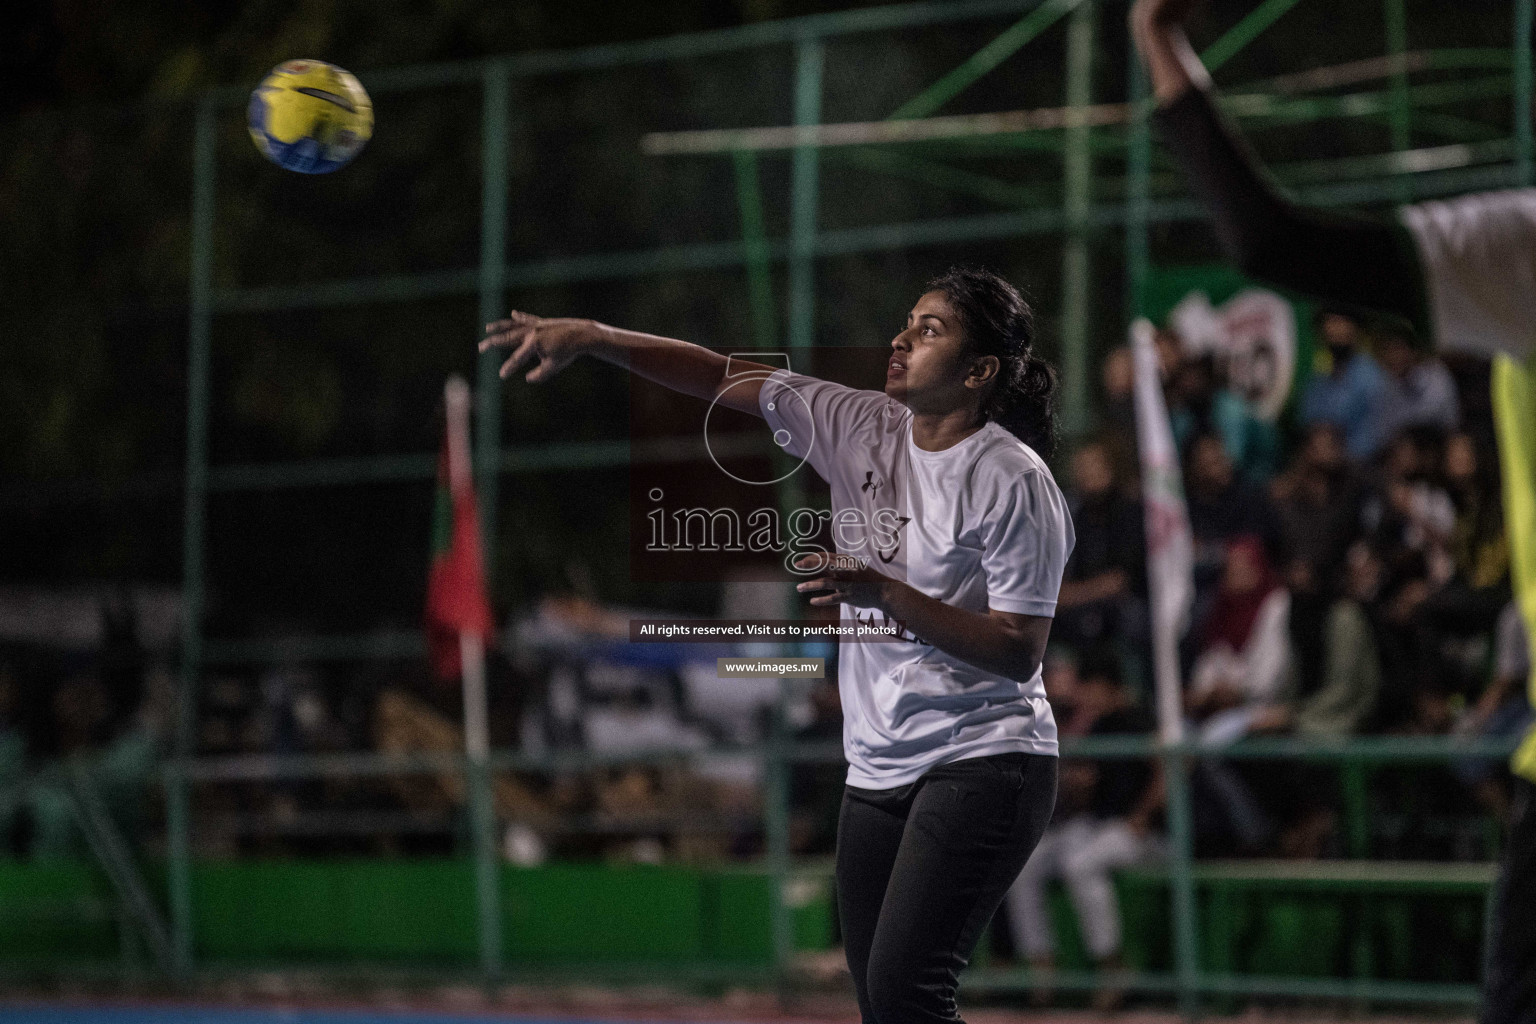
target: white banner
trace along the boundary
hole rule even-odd
[[[1154,665],[1160,738],[1166,743],[1180,742],[1183,733],[1182,697],[1178,653],[1178,642],[1187,628],[1193,597],[1193,540],[1184,496],[1179,460],[1163,392],[1152,323],[1141,317],[1130,326],[1135,376],[1134,398],[1143,493],[1148,575],[1152,616]]]
[[[1261,288],[1247,288],[1216,308],[1203,291],[1191,291],[1168,313],[1167,324],[1180,338],[1187,353],[1213,355],[1229,387],[1246,399],[1260,418],[1273,423],[1279,416],[1291,392],[1296,369],[1297,334],[1293,306],[1277,293]]]

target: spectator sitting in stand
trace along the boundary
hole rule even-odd
[[[1333,740],[1358,733],[1376,706],[1381,686],[1381,668],[1369,610],[1381,578],[1381,565],[1365,543],[1358,542],[1350,548],[1343,594],[1330,608],[1322,641],[1323,673],[1321,680],[1306,679],[1291,671],[1283,699],[1257,712],[1248,726],[1250,733],[1293,731],[1296,735]],[[1279,853],[1288,859],[1317,859],[1329,854],[1336,841],[1337,815],[1331,798],[1335,773],[1328,768],[1292,762],[1247,762],[1223,781],[1236,792],[1277,820]]]
[[[1120,915],[1111,873],[1159,855],[1163,845],[1153,830],[1164,800],[1161,773],[1155,762],[1124,759],[1107,759],[1096,763],[1072,759],[1063,765],[1061,800],[1053,823],[1007,895],[1005,904],[1011,933],[1034,969],[1049,973],[1055,965],[1055,943],[1046,902],[1047,884],[1054,878],[1062,879],[1072,900],[1087,949],[1101,971],[1122,971]],[[1131,700],[1113,660],[1095,660],[1082,666],[1076,688],[1078,702],[1092,719],[1088,735],[1149,735],[1155,730],[1151,715]],[[1095,995],[1094,1008],[1102,1012],[1117,1008],[1123,997],[1119,990],[1106,986]],[[1049,991],[1043,988],[1035,992],[1036,1002],[1049,1002]]]
[[[1218,437],[1241,477],[1249,482],[1263,482],[1274,474],[1279,452],[1279,435],[1274,425],[1257,417],[1248,400],[1224,385],[1216,357],[1210,353],[1184,357],[1173,373],[1168,389],[1170,417],[1175,442],[1181,452],[1187,452],[1193,438],[1202,434],[1213,434]]]
[[[1419,715],[1415,704],[1422,684],[1436,676],[1436,651],[1426,638],[1420,615],[1421,608],[1432,592],[1424,557],[1419,552],[1386,552],[1377,550],[1385,570],[1385,577],[1374,612],[1383,683],[1375,717],[1375,729],[1388,732],[1417,731],[1412,724]]]
[[[1064,737],[1085,735],[1092,724],[1094,711],[1082,700],[1077,656],[1062,643],[1050,643],[1042,665],[1042,678],[1057,726],[1058,736]]]
[[[1237,739],[1248,731],[1255,715],[1277,698],[1291,668],[1288,622],[1290,595],[1271,571],[1259,538],[1245,536],[1230,543],[1221,583],[1211,609],[1200,630],[1201,643],[1185,696],[1186,713],[1201,726],[1202,737],[1215,743]]]
[[[1490,443],[1478,441],[1473,435],[1464,432],[1452,435],[1445,444],[1442,478],[1453,507],[1455,516],[1447,547],[1453,574],[1429,599],[1424,609],[1441,628],[1463,635],[1483,634],[1508,600],[1509,547],[1504,527],[1497,455]]]
[[[1531,647],[1518,603],[1510,601],[1499,615],[1494,637],[1494,661],[1492,678],[1475,703],[1456,724],[1454,731],[1461,736],[1483,739],[1521,736],[1530,728],[1533,713],[1527,690],[1531,674]],[[1454,769],[1461,781],[1472,789],[1482,805],[1503,819],[1507,803],[1500,761],[1474,760],[1457,764]]]
[[[1219,438],[1205,432],[1194,437],[1187,451],[1184,479],[1188,512],[1195,548],[1195,583],[1197,596],[1193,618],[1196,622],[1203,618],[1221,575],[1229,542],[1238,537],[1247,535],[1261,537],[1272,554],[1278,545],[1278,529],[1273,510],[1264,492],[1238,479],[1231,459]]]
[[[1413,428],[1400,434],[1391,440],[1382,464],[1380,480],[1373,494],[1363,503],[1362,518],[1366,531],[1386,562],[1392,565],[1410,552],[1423,555],[1432,591],[1448,581],[1456,569],[1450,547],[1456,524],[1456,508],[1448,492],[1439,484],[1444,442],[1433,428]]]
[[[1053,629],[1054,637],[1081,649],[1117,638],[1134,647],[1144,646],[1148,633],[1145,593],[1145,541],[1140,502],[1128,498],[1113,461],[1111,449],[1104,441],[1092,441],[1079,448],[1072,461],[1074,487],[1071,512],[1078,540],[1066,566]]]
[[[1134,399],[1134,365],[1131,349],[1127,346],[1117,346],[1107,354],[1102,365],[1101,378],[1104,394],[1101,419],[1107,431],[1115,435],[1122,445],[1134,451],[1136,434]]]
[[[1381,431],[1380,416],[1385,381],[1380,367],[1363,349],[1364,332],[1362,322],[1351,314],[1335,310],[1323,310],[1316,319],[1315,328],[1325,348],[1326,372],[1311,378],[1301,396],[1297,419],[1305,426],[1321,423],[1331,423],[1340,429],[1348,455],[1357,462],[1368,463],[1377,453],[1384,437]]]
[[[791,849],[796,855],[828,855],[835,852],[837,825],[847,770],[839,759],[794,763],[790,769]],[[843,719],[839,689],[835,679],[822,679],[811,691],[810,700],[813,716],[810,722],[795,733],[797,742],[841,742]]]
[[[1391,437],[1410,427],[1433,427],[1448,433],[1459,426],[1460,412],[1455,380],[1443,362],[1416,347],[1405,326],[1389,324],[1381,328],[1375,350],[1378,361],[1384,371],[1384,385],[1380,401],[1379,428],[1382,437]]]
[[[1340,429],[1329,423],[1318,423],[1309,428],[1290,469],[1275,481],[1271,489],[1280,530],[1280,548],[1284,555],[1284,579],[1291,593],[1291,641],[1301,679],[1318,679],[1323,671],[1322,641],[1327,616],[1337,591],[1338,573],[1350,545],[1359,534],[1361,513],[1361,487],[1345,451]]]
[[[1338,738],[1359,733],[1374,710],[1381,687],[1381,666],[1369,610],[1380,586],[1382,566],[1367,544],[1358,541],[1349,551],[1344,593],[1331,604],[1323,640],[1324,668],[1321,680],[1309,680],[1294,672],[1286,702],[1274,705],[1255,718],[1252,731],[1293,731],[1299,735],[1324,738]]]

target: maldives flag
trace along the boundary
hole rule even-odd
[[[468,434],[468,388],[462,378],[454,377],[446,384],[447,410],[443,444],[438,465],[431,559],[426,598],[426,634],[433,671],[443,681],[455,680],[461,672],[459,635],[470,632],[488,640],[494,628],[484,580],[477,509],[470,464]]]

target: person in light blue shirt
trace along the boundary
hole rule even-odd
[[[1380,408],[1382,437],[1390,438],[1402,430],[1413,427],[1435,427],[1449,435],[1460,425],[1460,409],[1455,381],[1444,362],[1416,349],[1410,337],[1400,331],[1390,330],[1381,337],[1376,349],[1376,354],[1385,373],[1385,385]]]
[[[1381,368],[1362,347],[1362,324],[1350,314],[1329,310],[1320,314],[1317,321],[1318,334],[1332,361],[1328,374],[1313,376],[1303,392],[1298,412],[1303,428],[1323,421],[1337,426],[1343,434],[1347,454],[1357,462],[1368,462],[1375,456],[1385,439],[1381,426],[1380,416],[1386,380]]]
[[[1261,484],[1273,477],[1278,467],[1280,440],[1276,425],[1256,415],[1250,402],[1223,383],[1215,358],[1207,354],[1185,359],[1175,371],[1171,397],[1170,420],[1176,444],[1181,452],[1187,453],[1192,438],[1209,432],[1218,436],[1241,477],[1250,483]]]

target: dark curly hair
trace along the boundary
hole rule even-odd
[[[997,422],[1041,455],[1048,458],[1056,446],[1055,409],[1058,381],[1055,369],[1032,352],[1036,331],[1033,311],[1018,289],[994,272],[980,267],[956,266],[929,282],[926,290],[942,292],[956,312],[966,338],[976,354],[996,356],[1002,362],[997,381],[982,410],[989,420]]]

